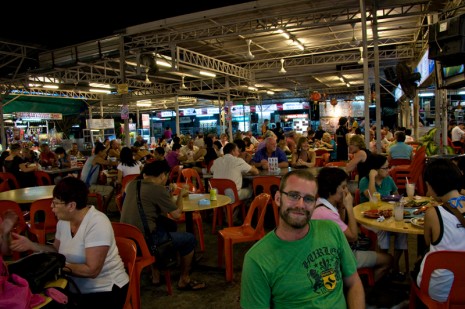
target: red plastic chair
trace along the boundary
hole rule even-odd
[[[223,264],[223,257],[225,262],[226,274],[226,280],[229,282],[233,280],[233,245],[237,243],[251,242],[259,240],[265,235],[264,224],[264,218],[267,206],[270,198],[270,194],[262,193],[256,197],[255,197],[249,209],[246,217],[242,226],[224,228],[218,232],[218,264],[220,268]],[[252,219],[255,214],[257,218],[257,222],[254,228],[252,225]]]
[[[370,230],[359,224],[359,228],[361,233],[365,235],[369,238],[371,243],[370,250],[375,251],[376,251],[377,243],[377,234],[374,232]],[[375,285],[374,272],[373,268],[369,267],[364,267],[356,269],[360,277],[364,275],[367,276],[368,285],[370,286],[374,286]]]
[[[418,195],[425,196],[425,185],[423,182],[423,171],[425,166],[426,158],[426,147],[422,146],[423,147],[418,148],[416,152],[410,165],[405,165],[397,166],[393,167],[390,171],[390,175],[393,179],[400,192],[405,192],[406,184],[406,178],[408,178],[409,183],[416,183],[416,192]]]
[[[132,285],[136,284],[135,280],[141,280],[134,275],[135,271],[135,265],[136,261],[137,251],[136,243],[132,240],[128,238],[122,237],[115,237],[116,245],[118,249],[119,254],[124,264],[127,273],[129,277],[129,286],[124,307],[124,309],[128,309],[133,308],[132,304],[133,300],[132,295],[133,290]]]
[[[279,224],[279,206],[275,203],[274,199],[275,193],[279,190],[281,178],[276,176],[261,176],[259,177],[254,177],[252,181],[253,190],[254,192],[254,196],[258,196],[261,193],[265,193],[270,194],[270,200],[269,204],[271,204],[273,208],[274,217],[276,226],[280,225]]]
[[[52,233],[56,232],[57,219],[55,215],[52,211],[51,205],[53,198],[37,200],[32,203],[30,207],[30,220],[28,223],[28,231],[35,236],[40,244],[46,244],[46,235]],[[44,221],[38,221],[37,217],[39,213],[43,213]]]
[[[49,174],[43,171],[34,171],[34,173],[38,187],[39,186],[53,185],[54,184]]]
[[[177,186],[181,188],[183,184],[188,184],[189,186],[189,191],[195,193],[205,193],[205,187],[204,187],[202,179],[196,170],[192,168],[185,168],[181,170],[181,174],[177,181]],[[179,188],[175,193],[176,194],[180,193],[179,192]]]
[[[392,159],[388,161],[389,167],[390,167],[402,165],[409,165],[411,164],[411,160],[409,159]]]
[[[450,137],[449,136],[447,140],[448,146],[449,146],[453,148],[456,154],[462,154],[463,152],[463,148],[459,146],[455,146],[452,141]]]
[[[140,309],[141,305],[140,294],[140,279],[142,271],[145,267],[152,265],[155,261],[155,257],[151,255],[143,234],[137,227],[130,224],[118,222],[111,222],[116,237],[123,237],[132,239],[136,244],[138,249],[137,254],[135,268],[135,277],[139,278],[133,282],[136,283],[131,286],[132,291],[132,305],[134,309]],[[168,294],[172,296],[171,277],[169,269],[164,271],[165,280],[167,287]]]
[[[175,165],[171,170],[169,176],[169,183],[173,183],[177,182],[180,177],[181,173],[180,172],[180,165]]]
[[[129,174],[131,175],[127,175],[122,178],[121,188],[121,192],[125,192],[124,191],[126,187],[129,182],[135,179],[140,175],[138,174]]]
[[[104,213],[106,213],[107,209],[105,208],[104,199],[103,201],[103,196],[99,193],[93,192],[95,193],[89,193],[87,197],[93,199],[94,197],[97,205],[96,208],[100,211]]]
[[[21,188],[20,184],[19,183],[14,174],[7,172],[0,172],[0,179],[3,181],[8,180],[9,188],[12,190]]]
[[[237,188],[235,182],[229,179],[213,178],[209,180],[212,188],[216,188],[219,194],[225,195],[225,191],[232,191],[234,198],[234,202],[226,205],[226,209],[228,222],[228,226],[231,227],[233,226],[233,212],[235,207],[241,207],[242,215],[244,219],[246,215],[245,207],[244,203],[239,199]],[[216,230],[217,220],[219,225],[222,225],[223,219],[223,215],[222,208],[221,207],[217,208],[214,208],[213,215],[212,234],[216,234]]]
[[[418,287],[415,281],[411,281],[409,308],[413,309],[416,308],[416,301],[418,297],[428,308],[465,308],[465,268],[462,263],[465,259],[465,251],[437,251],[427,254],[425,262],[420,287]],[[447,301],[442,303],[432,299],[429,294],[429,283],[432,273],[435,269],[447,269],[453,273],[454,279]]]

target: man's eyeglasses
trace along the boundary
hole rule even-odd
[[[389,170],[389,167],[382,167],[379,169],[388,170]]]
[[[282,193],[286,195],[292,201],[297,202],[302,198],[304,203],[306,204],[310,204],[314,203],[316,199],[314,196],[310,195],[306,195],[304,196],[300,195],[300,193],[293,191],[286,192],[284,191],[279,191]]]
[[[52,205],[54,208],[58,206],[59,205],[65,205],[68,203],[59,201],[52,200]]]

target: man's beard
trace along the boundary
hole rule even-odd
[[[280,208],[279,210],[280,218],[290,226],[296,229],[300,229],[305,227],[307,225],[311,218],[311,212],[305,209],[299,208],[288,208],[284,211],[282,206],[282,200],[281,202]],[[304,217],[294,218],[290,216],[290,211],[306,215]]]

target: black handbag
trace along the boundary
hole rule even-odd
[[[17,274],[28,281],[32,293],[39,293],[43,291],[45,285],[50,281],[56,280],[61,276],[63,267],[65,266],[66,257],[58,252],[37,252],[39,253],[34,253],[12,263],[8,264],[8,270],[10,274]]]
[[[137,202],[140,215],[142,223],[144,227],[144,236],[146,240],[147,244],[152,255],[156,257],[155,263],[157,267],[161,270],[171,268],[177,265],[177,251],[174,245],[170,234],[169,229],[176,231],[177,226],[173,228],[172,224],[168,222],[168,220],[176,224],[174,221],[159,214],[159,218],[157,220],[157,224],[161,223],[163,225],[162,229],[166,232],[167,237],[161,242],[157,242],[154,240],[158,238],[156,231],[150,232],[148,225],[146,216],[142,206],[140,194],[141,180],[137,180]],[[160,221],[160,217],[165,217],[164,221]]]

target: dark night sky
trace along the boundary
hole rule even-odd
[[[45,4],[45,1],[33,5],[17,0],[13,0],[3,6],[0,21],[0,39],[25,44],[38,44],[50,48],[56,48],[100,38],[111,35],[123,28],[148,22],[235,4],[243,3],[248,1],[219,0],[213,1],[198,0],[194,1],[163,1],[163,8],[160,0],[150,1],[131,0],[126,2],[116,1],[102,3],[98,0],[91,1],[85,0],[55,4]]]

